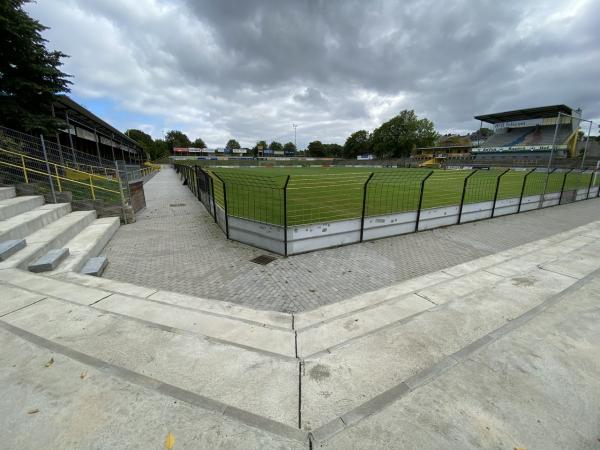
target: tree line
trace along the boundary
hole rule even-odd
[[[327,156],[353,159],[360,155],[373,154],[378,158],[409,157],[414,148],[431,146],[435,145],[439,135],[435,130],[433,122],[425,118],[418,118],[413,110],[404,110],[394,117],[376,128],[370,133],[366,130],[359,130],[351,134],[346,140],[343,146],[336,144],[323,144],[319,141],[312,141],[307,148],[309,156]]]

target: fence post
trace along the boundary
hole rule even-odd
[[[211,193],[212,202],[213,210],[213,217],[216,224],[217,222],[216,207],[216,203],[214,193],[214,181],[211,175],[209,178],[210,179]]]
[[[520,195],[519,203],[517,213],[520,213],[522,202],[523,197],[526,185],[526,183],[528,176],[536,170],[536,168],[534,168],[525,175],[524,178],[522,187]]]
[[[510,171],[510,168],[508,168],[498,176],[497,180],[495,193],[494,195],[493,206],[491,216],[492,219],[494,217],[497,201],[499,189],[499,184],[500,186],[501,179],[506,173]]]
[[[225,218],[226,238],[229,239],[229,232],[228,215],[227,194],[226,189],[226,185],[223,179],[216,173],[214,175],[221,181],[223,188],[223,192],[224,210]]]
[[[89,182],[92,198],[94,200],[96,200],[95,195],[94,187],[91,173],[89,176]]]
[[[565,173],[561,187],[561,191],[560,193],[558,206],[559,205],[563,202],[562,201],[564,189],[566,182],[567,177],[569,173],[573,171],[573,168],[571,168],[571,169],[565,172]]]
[[[418,207],[417,212],[415,227],[415,231],[416,233],[419,229],[419,225],[423,199],[424,187],[426,180],[432,175],[434,171],[432,169],[423,179],[421,182],[420,190]]]
[[[28,179],[27,170],[24,157],[25,156],[21,155],[21,160],[24,177],[25,183],[28,184]]]
[[[284,256],[288,257],[288,235],[287,230],[288,232],[287,213],[287,187],[290,179],[290,175],[288,175],[284,184],[283,189],[283,206],[284,206],[283,210],[284,234]]]
[[[470,174],[466,176],[464,180],[463,189],[461,197],[461,203],[460,203],[458,219],[457,224],[461,223],[462,214],[466,192],[468,181],[471,176],[478,172],[478,169],[474,169]]]
[[[360,234],[360,238],[359,242],[363,242],[364,230],[364,226],[366,207],[366,201],[367,195],[368,185],[374,174],[374,172],[371,172],[364,184],[363,189],[363,197],[362,208],[361,221]]]
[[[590,181],[588,185],[588,188],[586,196],[586,200],[589,199],[589,196],[593,180],[594,171],[593,170],[590,174]]]
[[[40,134],[40,138],[43,152],[44,158],[46,164],[46,168],[49,179],[51,192],[54,204],[55,202],[56,204],[56,196],[53,182],[47,155],[45,143],[44,139],[42,134]]]
[[[60,179],[58,171],[58,167],[57,164],[54,164],[55,172],[56,177],[58,186],[59,192],[62,192],[62,188]]]

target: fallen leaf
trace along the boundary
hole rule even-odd
[[[33,410],[29,410],[28,413],[29,414],[35,414],[39,412],[39,409],[31,409]]]
[[[87,375],[87,371],[82,371],[80,374],[80,379],[84,379]]]
[[[172,450],[175,443],[175,438],[174,436],[170,431],[167,435],[164,446],[165,446],[166,449],[171,450]]]
[[[54,360],[52,357],[45,365],[45,367],[49,367],[53,365],[54,361]]]

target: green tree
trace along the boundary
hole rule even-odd
[[[48,28],[28,16],[22,7],[28,0],[2,0],[0,7],[0,124],[30,132],[41,132],[50,133],[64,125],[63,121],[52,118],[51,106],[56,94],[69,92],[68,75],[61,71],[61,59],[67,56],[59,51],[48,51],[45,46],[46,40],[42,38],[41,33]]]
[[[165,141],[169,146],[171,151],[174,147],[179,147],[186,148],[191,147],[191,142],[185,133],[178,130],[169,130],[165,135]]]
[[[144,150],[148,151],[147,149],[153,144],[153,140],[150,135],[140,130],[136,129],[129,129],[124,132],[128,137],[134,140],[144,148]]]
[[[358,155],[371,153],[372,149],[371,135],[365,130],[360,130],[351,134],[347,139],[344,145],[343,150],[343,158],[356,158]]]
[[[291,142],[289,142],[283,145],[284,154],[289,155],[293,155],[295,154],[297,150],[295,145]]]
[[[225,147],[227,150],[231,151],[234,149],[240,149],[241,147],[238,141],[234,139],[230,139],[227,143]]]
[[[420,119],[417,117],[413,110],[404,110],[398,115],[383,124],[372,132],[373,151],[377,157],[398,157],[409,156],[414,148],[421,147],[433,146],[438,138],[438,134],[435,130],[432,122],[426,118]]]
[[[197,138],[197,139],[193,141],[191,147],[198,148],[206,148],[206,146],[204,142],[201,138]]]
[[[269,149],[273,151],[274,152],[283,150],[283,145],[280,143],[276,141],[272,141],[270,145],[269,144]]]
[[[253,148],[251,150],[251,154],[254,156],[258,156],[259,153],[257,152],[261,151],[261,152],[265,150],[268,146],[265,140],[259,140],[261,141],[257,141],[257,142]],[[260,146],[260,150],[259,148]]]
[[[489,128],[485,127],[482,127],[480,130],[480,135],[485,138],[489,137],[494,134],[493,130]]]
[[[325,150],[325,154],[326,156],[335,157],[337,158],[342,157],[343,152],[343,148],[341,145],[334,143],[330,144],[323,144]]]
[[[325,148],[323,144],[319,141],[314,141],[309,143],[308,148],[307,146],[308,155],[312,157],[324,157],[325,155]]]
[[[172,149],[172,147],[169,143],[162,139],[155,139],[153,143],[148,152],[150,155],[151,160],[155,160],[165,156],[169,155]]]
[[[136,129],[129,129],[124,132],[128,137],[136,141],[150,157],[150,159],[156,159],[152,157],[154,141],[150,135],[140,130]]]

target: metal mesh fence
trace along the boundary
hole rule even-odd
[[[393,171],[379,172],[374,173],[367,186],[365,204],[365,216],[373,216],[412,211],[416,211],[418,209],[422,183],[426,176],[430,174],[431,170],[415,169],[398,169]]]
[[[591,190],[600,184],[598,172],[566,169],[504,169],[498,168],[479,170],[382,169],[377,171],[350,171],[336,172],[324,169],[320,174],[296,174],[282,171],[271,174],[252,173],[250,169],[206,169],[177,163],[176,168],[188,181],[189,187],[202,202],[224,231],[228,233],[227,217],[235,217],[283,227],[323,223],[352,219],[361,219],[361,240],[365,217],[382,216],[398,213],[417,211],[417,222],[421,210],[451,206],[458,207],[459,222],[465,205],[493,201],[493,207],[488,204],[491,213],[485,217],[494,216],[497,200],[517,199],[510,204],[520,207],[525,197],[538,195],[537,199],[527,199],[529,203],[539,201],[539,207],[589,198]],[[568,197],[562,195],[572,191],[579,194]],[[219,215],[216,206],[225,213]],[[583,188],[588,195],[580,194]],[[598,197],[599,189],[594,193]]]

